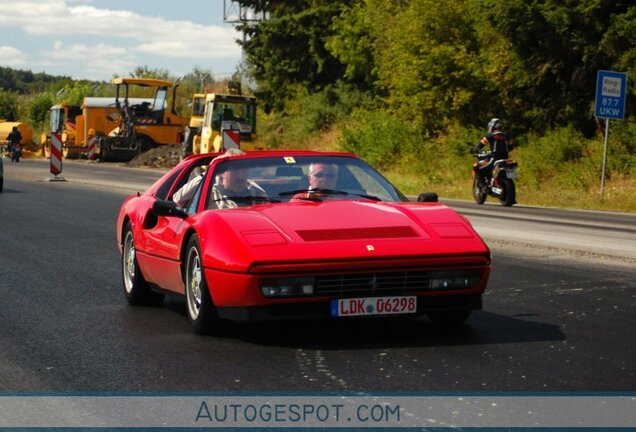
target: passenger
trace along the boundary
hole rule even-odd
[[[174,193],[172,199],[179,207],[186,208],[190,205],[192,199],[199,185],[205,176],[207,166],[201,166],[193,169],[192,173],[190,175],[188,182],[181,187],[178,191]],[[239,149],[229,149],[228,151],[214,159],[226,158],[238,155],[242,155],[246,153]]]
[[[179,207],[183,208],[187,208],[190,204],[193,197],[199,185],[203,179],[208,166],[200,166],[195,168],[194,168],[191,174],[187,183],[181,187],[178,191],[173,194],[173,200]]]
[[[241,168],[233,169],[230,167],[217,176],[216,183],[212,186],[211,205],[221,209],[252,205],[263,201],[267,196],[266,192],[254,182],[248,180],[248,172],[247,168]]]

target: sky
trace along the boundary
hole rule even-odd
[[[177,77],[190,73],[195,68],[212,71],[215,76],[226,77],[236,71],[241,59],[241,47],[235,42],[242,37],[232,24],[224,23],[224,0],[0,0],[0,66],[80,79],[108,81],[114,76],[129,76],[135,68],[146,66],[151,69],[162,69]],[[231,1],[226,1],[231,16],[235,16]]]

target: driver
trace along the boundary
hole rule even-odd
[[[338,179],[338,165],[327,163],[312,163],[309,168],[308,178],[309,184],[308,190],[294,195],[290,201],[309,200],[322,197],[324,195],[320,190],[335,190]]]

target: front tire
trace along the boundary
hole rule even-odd
[[[484,182],[485,180],[481,175],[475,175],[473,185],[473,195],[476,203],[481,205],[486,201],[487,195]]]
[[[186,307],[189,320],[192,325],[195,332],[199,334],[209,334],[213,332],[218,323],[218,315],[207,286],[203,269],[202,258],[198,236],[195,234],[189,239],[186,252],[186,258],[184,272],[184,276],[186,296]]]
[[[153,305],[159,304],[163,299],[163,295],[152,291],[148,283],[143,276],[136,259],[136,253],[132,229],[130,222],[127,223],[124,229],[122,257],[122,269],[123,289],[125,297],[129,304],[138,306]]]

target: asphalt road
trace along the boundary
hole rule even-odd
[[[0,392],[144,391],[313,391],[328,392],[477,391],[633,391],[636,387],[636,274],[632,250],[636,247],[634,215],[561,211],[523,207],[477,206],[471,203],[447,202],[464,212],[486,239],[493,252],[493,271],[483,310],[474,313],[464,325],[454,331],[433,326],[426,319],[299,322],[258,325],[229,325],[222,336],[202,337],[191,332],[181,300],[169,298],[162,307],[141,308],[128,306],[121,291],[119,255],[114,239],[116,212],[125,196],[150,184],[162,171],[132,169],[79,162],[64,165],[65,182],[47,182],[48,166],[42,161],[25,160],[11,165],[5,158],[5,190],[0,199]],[[497,215],[497,226],[487,224]]]

